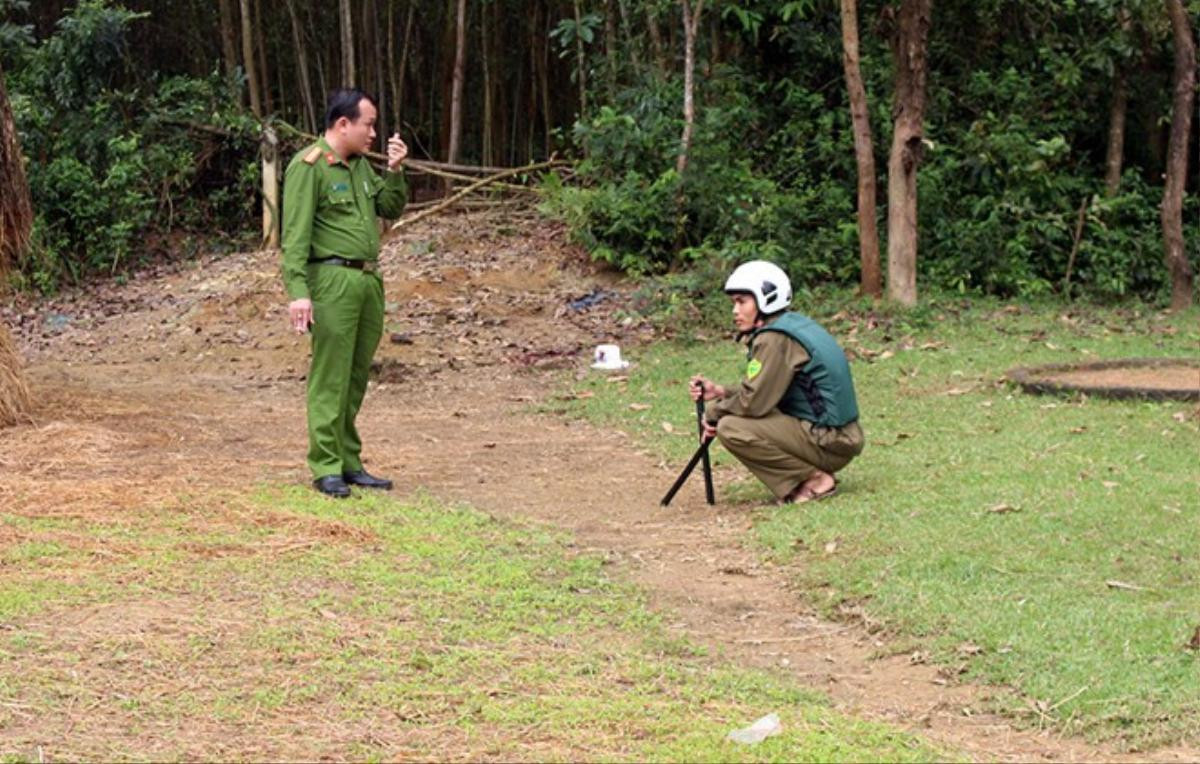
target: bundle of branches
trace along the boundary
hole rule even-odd
[[[7,427],[25,420],[31,401],[29,390],[21,372],[21,360],[10,333],[4,326],[0,324],[0,428]]]

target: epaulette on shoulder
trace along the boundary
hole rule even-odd
[[[302,161],[312,166],[323,153],[322,149],[319,145],[315,145],[303,156]]]

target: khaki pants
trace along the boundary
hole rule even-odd
[[[863,450],[864,440],[862,429],[856,421],[837,429],[821,426],[785,414],[776,409],[764,417],[756,418],[725,416],[718,421],[717,433],[722,445],[737,458],[779,498],[784,498],[819,469],[832,474],[842,469]]]

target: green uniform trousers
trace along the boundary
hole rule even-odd
[[[307,389],[307,413],[309,440],[308,463],[314,478],[361,470],[361,440],[354,424],[366,391],[371,361],[382,335],[384,314],[384,295],[382,281],[378,274],[341,266],[308,264],[307,277],[313,304],[312,357]]]
[[[824,427],[783,413],[776,409],[765,416],[756,418],[725,415],[718,420],[717,433],[722,445],[737,458],[779,498],[785,497],[819,469],[832,474],[843,468],[863,450],[864,438],[859,424],[854,422],[839,428]]]

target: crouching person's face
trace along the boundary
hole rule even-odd
[[[756,328],[758,312],[754,297],[748,294],[733,294],[731,297],[733,317],[736,329],[740,332],[749,332]]]

